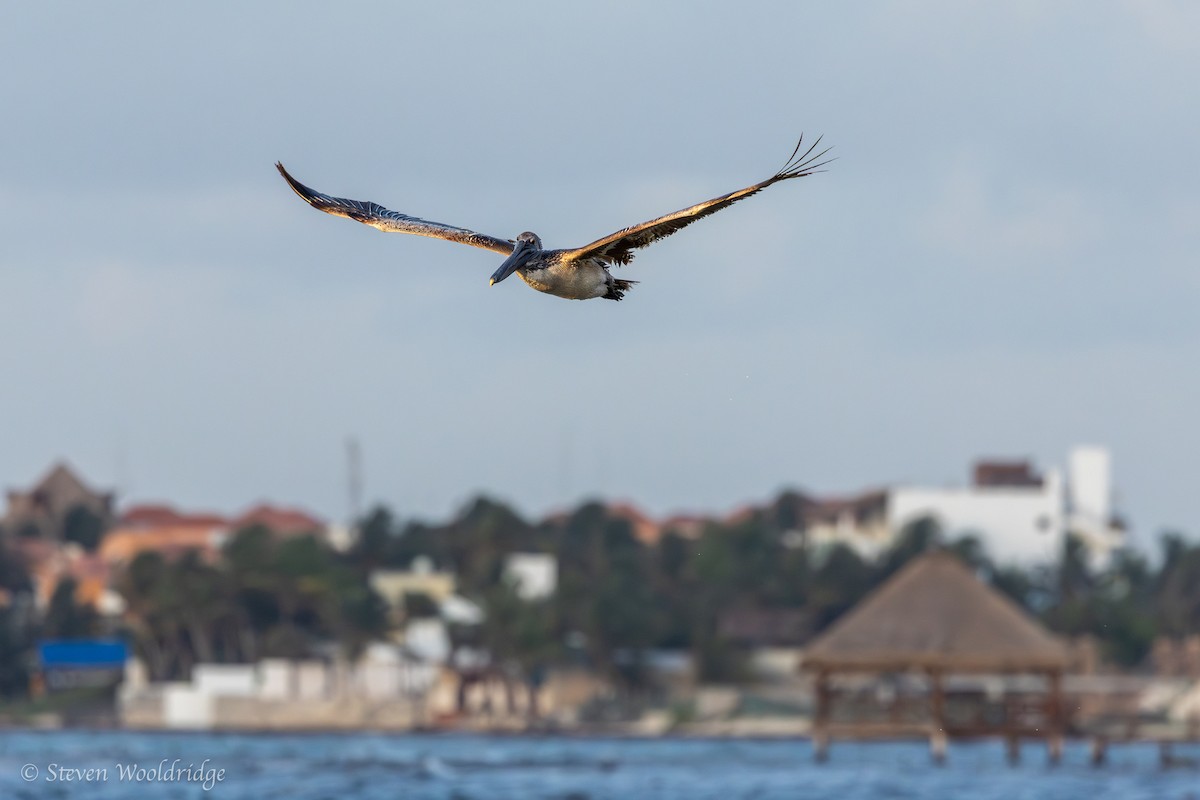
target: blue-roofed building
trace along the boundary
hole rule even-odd
[[[129,652],[126,642],[118,640],[49,640],[40,642],[37,647],[38,664],[47,689],[54,690],[73,688],[114,686],[122,681]]]

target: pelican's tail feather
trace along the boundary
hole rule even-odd
[[[632,288],[638,281],[613,278],[608,286],[608,292],[602,297],[616,301],[620,301],[626,292]]]

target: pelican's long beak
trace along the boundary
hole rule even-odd
[[[512,252],[509,256],[491,277],[490,286],[502,281],[520,268],[538,252],[526,241],[518,240]]]

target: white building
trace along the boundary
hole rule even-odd
[[[527,601],[539,600],[550,596],[555,592],[557,585],[557,559],[552,554],[536,553],[513,553],[508,556],[504,565],[504,577],[514,584],[517,593],[520,598]]]
[[[837,543],[848,546],[864,559],[874,560],[893,542],[894,532],[889,526],[888,514],[889,492],[885,490],[874,490],[850,497],[824,498],[813,503],[804,513],[804,530],[785,533],[785,545],[806,547],[825,552]]]
[[[1098,446],[1076,447],[1070,454],[1066,499],[1067,529],[1081,538],[1093,558],[1102,563],[1109,559],[1113,551],[1125,544],[1124,530],[1113,512],[1111,477],[1111,459],[1107,450]]]
[[[934,519],[948,540],[970,535],[979,539],[991,557],[1000,564],[1030,565],[1052,563],[1060,558],[1067,533],[1080,537],[1093,566],[1103,566],[1125,542],[1125,531],[1113,511],[1110,455],[1104,447],[1075,447],[1069,454],[1066,474],[1053,468],[1040,475],[1028,461],[979,461],[969,485],[944,487],[901,485],[845,498],[813,499],[804,512],[804,530],[789,533],[787,543],[823,550],[837,544],[849,546],[865,558],[874,559],[891,546],[906,526],[923,518]]]
[[[452,644],[446,624],[439,618],[423,618],[409,621],[405,628],[403,641],[406,651],[419,660],[426,663],[441,664],[446,662],[452,650]]]
[[[408,570],[381,569],[373,571],[368,578],[371,588],[384,598],[393,610],[404,611],[406,594],[423,594],[436,603],[440,603],[456,592],[457,584],[454,572],[435,570],[432,562],[428,557],[421,556],[414,559]]]
[[[896,536],[906,525],[922,517],[934,518],[949,539],[972,534],[980,540],[993,559],[1000,563],[1026,565],[1052,562],[1060,558],[1066,534],[1073,533],[1081,538],[1094,565],[1106,564],[1113,551],[1124,544],[1124,532],[1112,516],[1110,459],[1107,450],[1097,447],[1079,447],[1071,451],[1066,479],[1054,468],[1039,476],[1028,462],[979,462],[971,486],[940,488],[905,486],[891,488],[888,498],[888,527]]]
[[[297,661],[270,658],[254,664],[195,664],[190,681],[150,683],[144,665],[134,659],[126,668],[127,679],[118,692],[118,709],[124,723],[131,727],[205,730],[216,729],[283,729],[393,727],[407,730],[419,721],[420,707],[436,682],[439,670],[436,665],[415,660],[392,644],[372,642],[356,662],[350,663],[341,658]]]
[[[889,495],[888,524],[894,536],[907,525],[923,517],[934,518],[947,537],[975,536],[982,542],[990,556],[999,563],[1050,563],[1058,558],[1062,545],[1063,513],[1063,482],[1057,470],[1049,470],[1038,482],[1027,485],[992,485],[976,483],[970,486],[946,488],[900,487],[892,489]]]

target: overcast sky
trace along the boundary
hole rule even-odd
[[[975,457],[1031,457],[1042,467],[1062,466],[1073,443],[1111,447],[1120,506],[1146,542],[1167,526],[1200,535],[1200,424],[1200,5],[1092,2],[439,4],[360,3],[8,4],[0,17],[0,328],[4,346],[0,483],[25,487],[59,457],[128,499],[231,512],[263,497],[341,519],[347,512],[345,439],[362,442],[366,501],[384,501],[403,515],[442,518],[481,489],[533,516],[591,495],[630,499],[652,512],[725,510],[790,486],[838,494],[889,483],[962,484]],[[839,157],[827,173],[776,186],[641,252],[619,275],[642,281],[622,302],[572,302],[537,293],[515,280],[488,287],[498,255],[434,240],[383,233],[306,208],[277,176],[275,159],[316,189],[507,237],[533,229],[549,247],[571,246],[767,177],[782,164],[800,132],[824,135]]]

